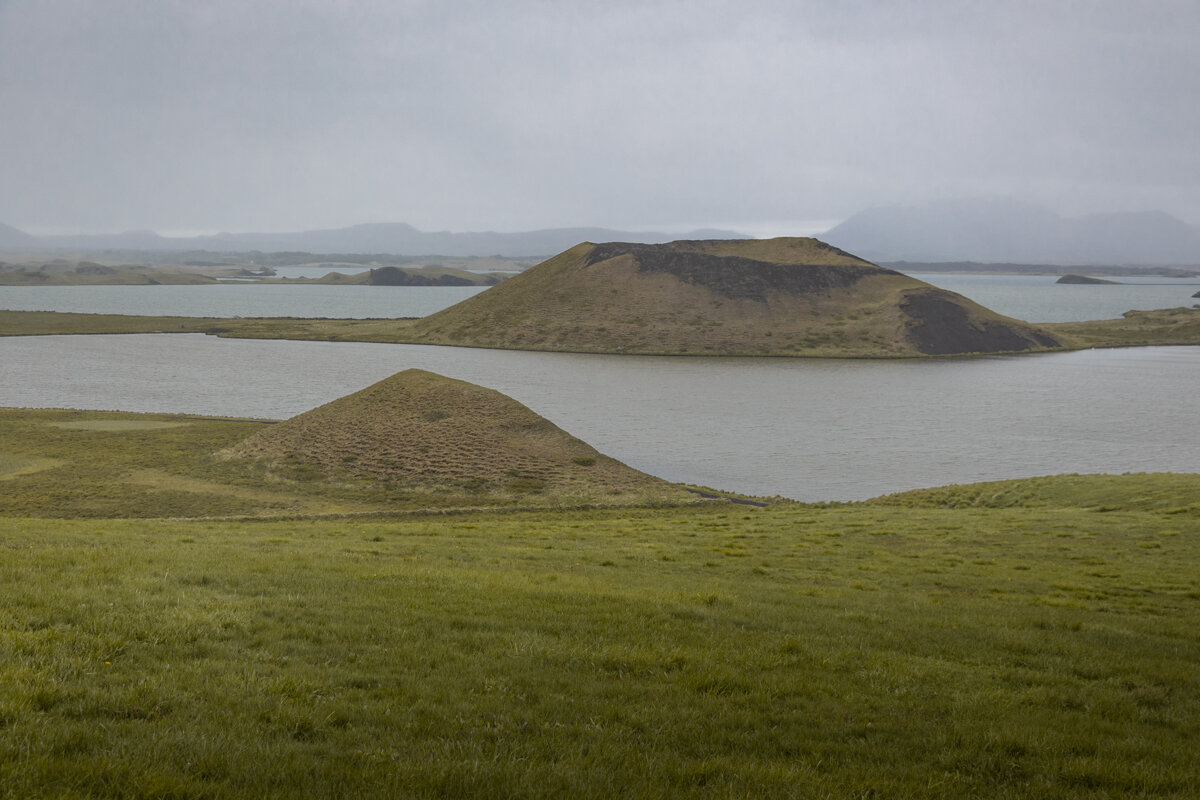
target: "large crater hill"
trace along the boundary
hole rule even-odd
[[[998,314],[959,295],[871,263],[818,240],[792,237],[761,240],[690,240],[664,244],[582,243],[465,301],[416,322],[411,330],[415,342],[497,348],[606,353],[881,357],[1010,352],[1050,349],[1061,345],[1053,335],[1030,324]]]
[[[221,459],[255,462],[279,480],[366,481],[389,486],[438,493],[571,497],[581,502],[619,503],[644,501],[650,496],[675,502],[692,502],[695,496],[674,485],[607,457],[514,399],[494,390],[417,369],[409,369],[346,396],[268,427],[218,454]]]

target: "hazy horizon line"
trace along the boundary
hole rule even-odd
[[[339,231],[366,225],[408,225],[420,233],[433,234],[441,233],[458,234],[517,234],[543,231],[581,229],[597,229],[644,233],[682,234],[705,230],[720,230],[745,234],[751,238],[773,238],[779,236],[812,236],[827,231],[841,222],[846,218],[833,218],[820,220],[803,220],[792,222],[772,220],[738,223],[725,223],[690,225],[636,226],[620,226],[592,224],[545,226],[506,230],[491,228],[425,229],[400,220],[359,222],[340,225],[278,229],[249,228],[237,230],[204,228],[200,229],[176,228],[153,229],[148,227],[116,229],[70,229],[60,226],[37,226],[23,227],[9,224],[11,228],[32,237],[89,236],[117,236],[133,234],[150,234],[169,239],[184,239],[252,234],[267,235],[281,235],[319,231]]]

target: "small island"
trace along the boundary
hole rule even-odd
[[[1057,284],[1092,285],[1120,285],[1121,282],[1117,281],[1076,274],[1068,274],[1063,276],[1056,281]]]
[[[583,242],[467,300],[412,323],[404,339],[413,343],[530,350],[630,354],[681,355],[849,357],[904,357],[1050,350],[1065,344],[1044,328],[999,315],[964,297],[871,263],[816,239],[783,237],[764,240],[685,240],[662,244]]]

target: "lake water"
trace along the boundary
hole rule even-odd
[[[735,491],[808,500],[858,499],[911,488],[1065,472],[1200,471],[1200,347],[1143,348],[983,358],[888,361],[603,356],[377,344],[237,340],[191,335],[0,337],[0,406],[65,407],[285,418],[357,390],[405,368],[418,367],[493,388],[510,395],[607,454],[661,477]]]
[[[914,277],[936,286],[961,294],[1001,314],[1032,322],[1060,322],[1118,318],[1126,311],[1192,306],[1200,301],[1192,297],[1200,288],[1200,278],[1176,279],[1141,276],[1115,277],[1120,285],[1057,284],[1058,276],[924,273],[909,273]]]
[[[140,286],[0,286],[0,310],[35,310],[89,313],[207,317],[268,317],[393,318],[426,316],[474,295],[489,287],[411,287],[263,284],[233,283],[224,284]]]
[[[120,314],[213,317],[275,317],[390,318],[426,316],[483,291],[488,287],[390,287],[318,285],[271,285],[232,283],[215,285],[181,286],[54,286],[20,287],[0,286],[0,309]],[[1000,313],[1033,322],[1072,321],[1120,317],[1125,311],[1190,306],[1198,302],[1190,296],[1200,289],[1200,279],[1121,278],[1123,285],[1061,285],[1055,276],[913,273],[914,277],[962,294]]]

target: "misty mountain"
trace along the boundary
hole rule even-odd
[[[874,208],[858,213],[821,235],[823,240],[869,260],[922,262],[961,261],[1060,264],[1128,265],[1200,265],[1200,229],[1162,212],[1115,213],[1066,218],[1035,204],[997,198],[986,198],[933,203],[919,206]]]
[[[645,243],[663,243],[682,238],[705,239],[749,238],[736,232],[720,230],[698,230],[683,234],[624,231],[591,227],[550,229],[510,233],[486,232],[424,232],[404,223],[359,224],[345,228],[286,233],[228,233],[191,237],[163,237],[151,231],[138,231],[109,235],[80,235],[31,237],[9,228],[28,239],[21,247],[81,251],[114,250],[265,252],[296,251],[315,253],[385,253],[399,255],[436,255],[460,257],[497,255],[511,257],[549,256],[585,241],[599,242],[622,241]]]
[[[73,234],[30,237],[37,249],[47,249],[77,251],[110,250],[133,251],[161,251],[184,250],[189,248],[176,245],[189,239],[163,237],[151,230],[140,230],[113,234]]]
[[[34,237],[10,226],[0,223],[0,248],[13,249],[28,249],[38,247],[38,240]]]

